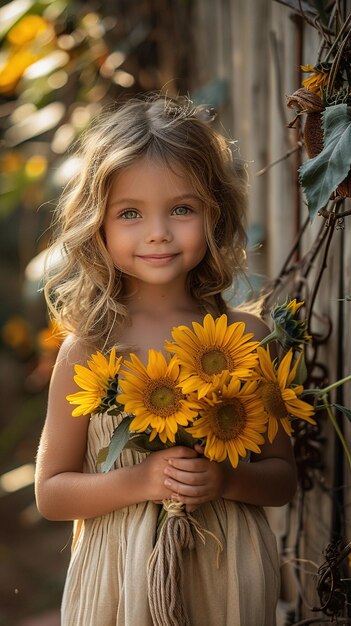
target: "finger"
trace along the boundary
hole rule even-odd
[[[167,488],[173,493],[177,494],[180,496],[187,496],[193,498],[199,498],[204,497],[205,494],[208,494],[208,489],[207,485],[190,485],[173,480],[166,479],[165,484]]]
[[[207,466],[195,465],[191,463],[183,463],[171,464],[166,464],[163,471],[165,476],[169,477],[184,483],[191,484],[203,484],[208,481],[209,472]]]
[[[165,452],[164,456],[169,460],[173,459],[186,458],[194,458],[198,457],[196,452],[193,448],[189,448],[185,446],[174,446],[164,451]]]
[[[166,467],[164,471],[165,476],[165,480],[174,481],[184,484],[196,486],[203,485],[207,484],[206,476],[208,476],[203,472],[196,472],[198,473],[188,472],[184,471]],[[169,485],[165,482],[166,486]]]
[[[177,469],[190,472],[202,472],[206,471],[207,467],[209,461],[206,459],[197,457],[195,458],[172,458],[168,459],[168,465]]]
[[[198,506],[207,502],[210,500],[210,496],[206,495],[195,497],[184,495],[177,493],[175,493],[171,496],[173,500],[180,502],[191,507],[197,508]]]

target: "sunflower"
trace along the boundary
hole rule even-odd
[[[255,351],[258,345],[258,341],[250,341],[254,335],[250,333],[245,334],[245,325],[242,321],[227,325],[227,318],[225,314],[216,319],[207,314],[202,325],[196,322],[192,322],[193,330],[185,326],[176,327],[172,332],[173,341],[166,342],[166,349],[175,355],[180,365],[180,383],[183,393],[187,394],[197,391],[199,400],[205,396],[218,381],[218,375],[225,371],[241,380],[249,379],[257,363],[257,355]]]
[[[120,385],[123,391],[116,399],[124,405],[125,411],[135,416],[129,427],[131,431],[142,432],[151,427],[150,442],[158,435],[164,444],[168,439],[171,443],[175,443],[175,435],[180,425],[185,426],[197,416],[196,404],[188,400],[182,393],[178,385],[179,379],[179,366],[174,356],[167,361],[162,353],[154,350],[149,350],[148,364],[146,368],[135,354],[130,355],[130,361],[124,362],[129,371],[123,371],[123,377],[120,381]]]
[[[94,353],[87,362],[87,367],[77,364],[73,367],[76,373],[74,377],[75,383],[83,390],[66,396],[69,403],[78,405],[72,412],[72,416],[79,416],[103,411],[105,407],[105,401],[111,387],[116,389],[117,382],[117,375],[121,366],[122,357],[116,358],[116,351],[113,347],[108,360],[101,352]]]
[[[199,412],[200,416],[193,425],[186,429],[194,438],[200,438],[206,437],[205,450],[205,456],[212,460],[223,461],[228,456],[231,463],[234,468],[238,465],[239,456],[246,457],[248,449],[259,454],[260,447],[265,441],[263,435],[267,427],[267,417],[260,397],[257,393],[258,383],[254,381],[248,381],[243,384],[235,377],[231,377],[228,384],[216,385],[210,395],[203,398],[199,401],[200,407]]]
[[[305,66],[301,66],[302,71],[311,73],[313,74],[301,82],[302,84],[307,90],[317,94],[322,98],[324,90],[328,86],[329,76],[330,70],[325,71],[326,68],[322,68],[320,65],[316,67],[309,64]]]
[[[274,439],[278,430],[278,422],[280,421],[284,429],[290,437],[292,433],[291,420],[292,417],[302,419],[312,424],[317,424],[312,417],[314,410],[312,406],[299,398],[304,389],[302,385],[294,385],[294,381],[302,354],[300,354],[293,367],[291,369],[291,364],[293,353],[292,348],[283,358],[278,367],[276,367],[270,356],[269,347],[266,348],[258,347],[260,390],[263,403],[266,411],[269,417],[268,426],[268,438],[271,443]]]
[[[286,300],[282,305],[275,305],[271,311],[271,315],[274,325],[273,331],[260,342],[261,347],[274,340],[278,341],[285,352],[293,347],[301,350],[301,344],[305,344],[309,343],[312,337],[307,332],[306,321],[297,319],[296,315],[301,307],[304,305],[304,301],[297,302],[295,297],[292,301],[288,296]]]

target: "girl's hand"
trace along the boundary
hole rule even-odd
[[[164,483],[166,487],[170,490],[172,498],[185,504],[187,512],[192,512],[201,504],[220,498],[222,496],[224,481],[224,470],[223,465],[203,457],[203,448],[197,445],[195,451],[199,456],[176,456],[170,455],[164,469],[165,478]]]
[[[161,503],[163,499],[171,499],[172,495],[172,489],[165,484],[165,471],[169,466],[169,462],[172,458],[175,461],[185,461],[196,460],[197,452],[193,449],[182,446],[175,446],[159,451],[150,453],[148,456],[139,466],[141,473],[141,478],[145,483],[145,499],[150,500],[156,503]]]

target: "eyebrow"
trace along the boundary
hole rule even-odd
[[[123,197],[121,198],[117,198],[109,202],[109,206],[116,204],[131,204],[143,202],[143,198],[131,198]],[[187,194],[184,194],[170,198],[171,202],[178,202],[192,199],[190,200],[202,201],[201,196],[191,193]]]

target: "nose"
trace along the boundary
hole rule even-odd
[[[165,217],[161,217],[157,216],[152,219],[148,220],[146,228],[145,241],[148,243],[155,243],[170,242],[173,238],[172,232],[168,221]]]

